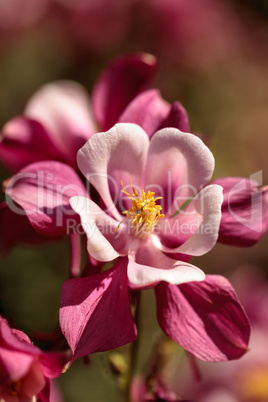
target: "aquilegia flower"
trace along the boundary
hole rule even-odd
[[[13,171],[21,170],[4,186],[8,195],[26,211],[27,217],[22,214],[18,217],[17,208],[8,208],[6,201],[0,204],[0,230],[6,234],[1,237],[0,248],[5,252],[22,241],[31,244],[46,241],[46,235],[58,235],[68,232],[64,224],[66,219],[54,221],[55,214],[59,209],[59,202],[63,203],[67,212],[67,218],[71,218],[68,198],[70,187],[76,188],[81,186],[81,192],[85,192],[84,186],[70,169],[70,165],[77,170],[76,156],[77,150],[96,132],[94,119],[102,131],[108,130],[117,122],[134,123],[142,127],[150,139],[161,128],[174,127],[186,133],[190,132],[189,120],[186,111],[178,101],[171,105],[162,98],[157,90],[142,91],[154,75],[156,68],[156,61],[152,56],[144,54],[134,54],[117,60],[104,71],[94,88],[92,96],[92,112],[86,93],[80,85],[73,82],[61,82],[48,84],[40,89],[29,101],[23,116],[14,118],[3,127],[0,140],[0,160]],[[226,177],[218,180],[212,184],[219,184],[223,189],[224,201],[222,205],[222,216],[219,233],[219,241],[231,245],[247,246],[255,243],[267,230],[268,218],[267,187],[260,189],[259,183],[243,178]],[[67,194],[60,197],[58,186],[67,190]],[[123,184],[129,188],[131,180],[128,176]],[[167,203],[166,196],[161,201]],[[31,224],[38,232],[38,236],[33,229]],[[121,189],[120,179],[117,183]],[[167,214],[160,223],[166,220]],[[55,161],[64,161],[64,164]],[[49,229],[46,222],[50,223]],[[14,225],[10,224],[14,220]]]
[[[40,349],[33,345],[26,334],[16,329],[10,327],[5,319],[0,316],[0,400],[8,402],[31,402],[35,401],[50,402],[50,378],[58,377],[61,373],[68,359],[67,355],[59,352],[43,353]]]
[[[184,261],[179,262],[166,255],[177,253],[191,255],[201,255],[209,251],[214,245],[217,239],[221,215],[222,189],[218,184],[202,188],[210,180],[214,167],[214,158],[209,150],[198,137],[170,128],[160,130],[149,140],[147,135],[139,126],[131,124],[118,124],[108,132],[95,134],[79,151],[77,160],[82,173],[97,190],[106,206],[103,210],[90,199],[82,196],[70,200],[73,209],[80,215],[83,228],[88,237],[88,250],[90,255],[101,261],[110,261],[120,256],[128,256],[128,278],[133,285],[142,286],[162,280],[177,284],[195,280],[204,280],[204,275],[200,270]],[[183,203],[190,198],[193,198],[187,207],[177,214]],[[158,204],[161,198],[163,208]],[[121,193],[127,196],[122,200]],[[198,195],[192,196],[201,189]]]
[[[149,85],[157,69],[157,61],[152,55],[141,53],[121,57],[110,64],[103,72],[93,88],[91,102],[85,89],[78,83],[71,81],[60,81],[47,84],[42,87],[31,97],[26,106],[23,115],[15,117],[6,123],[0,132],[0,161],[7,168],[16,173],[27,165],[45,160],[54,161],[62,161],[76,169],[76,154],[79,149],[97,130],[96,125],[103,130],[111,128],[118,120],[120,116],[131,101]],[[15,245],[21,242],[33,244],[47,240],[33,231],[27,219],[21,214],[18,220],[18,215],[9,210],[6,203],[0,203],[0,230],[8,235],[1,236],[0,251],[8,251]],[[12,236],[8,234],[12,225]],[[167,115],[172,106],[167,107]],[[17,223],[13,225],[9,224],[13,220]],[[116,100],[113,96],[116,91]]]
[[[206,276],[200,269],[188,263],[190,256],[204,254],[212,248],[217,240],[221,216],[222,188],[217,185],[206,185],[210,179],[214,168],[214,158],[210,151],[198,137],[172,128],[165,128],[155,133],[150,141],[146,133],[137,125],[124,123],[115,126],[107,132],[94,134],[79,151],[77,160],[81,171],[98,192],[103,202],[103,210],[89,198],[82,195],[71,198],[70,202],[74,210],[80,215],[83,229],[88,238],[87,246],[89,254],[98,261],[110,261],[119,258],[111,269],[88,277],[67,280],[63,285],[60,314],[60,325],[73,353],[73,360],[86,354],[115,348],[135,339],[136,331],[131,312],[128,293],[128,288],[155,287],[158,319],[160,325],[169,336],[201,359],[215,361],[238,358],[246,351],[249,335],[249,324],[235,293],[228,281],[220,276]]]

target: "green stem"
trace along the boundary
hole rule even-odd
[[[136,325],[138,334],[136,339],[131,344],[129,362],[129,372],[126,389],[126,400],[127,402],[131,402],[131,394],[130,396],[131,385],[133,378],[135,374],[137,364],[139,347],[140,339],[140,328],[141,308],[140,310],[141,304],[141,291],[137,291],[135,294],[135,309],[134,318]]]
[[[137,338],[132,342],[131,349],[131,353],[130,364],[131,362],[130,369],[130,377],[132,378],[135,373],[136,365],[137,365],[138,353],[139,346],[140,340],[140,328],[141,308],[141,291],[137,291],[136,296],[136,305],[134,317],[138,333]]]

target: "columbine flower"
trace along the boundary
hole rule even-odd
[[[75,211],[80,214],[82,225],[88,237],[88,251],[96,260],[107,261],[126,255],[129,259],[128,274],[130,282],[141,287],[162,280],[177,284],[194,280],[204,280],[204,274],[197,268],[183,261],[179,262],[165,255],[171,253],[178,253],[190,255],[202,255],[211,249],[217,240],[221,214],[222,190],[220,186],[214,185],[201,189],[209,181],[214,168],[214,158],[209,150],[198,137],[175,129],[164,129],[154,134],[150,142],[145,132],[138,126],[130,124],[118,124],[108,132],[95,134],[79,151],[77,161],[82,172],[99,193],[106,205],[106,209],[113,218],[103,211],[89,198],[79,197],[71,199],[71,204]],[[182,204],[200,190],[200,193],[194,197],[187,207],[180,213],[176,212]],[[162,207],[156,203],[163,195],[163,214],[159,212]],[[126,199],[119,198],[123,182],[123,193],[127,195]],[[126,182],[131,189],[127,191]],[[155,188],[154,192],[148,190]],[[183,229],[179,228],[183,223]],[[126,217],[122,216],[121,211]]]
[[[171,106],[161,99],[157,91],[146,91],[131,101],[118,120],[138,123],[145,131],[135,125],[120,124],[110,131],[94,135],[79,153],[79,164],[82,171],[96,188],[105,204],[105,211],[88,198],[86,189],[80,179],[70,166],[56,161],[37,162],[27,166],[6,183],[6,193],[24,209],[34,229],[43,234],[56,235],[70,232],[70,222],[77,222],[78,215],[70,210],[69,199],[75,195],[82,196],[72,200],[73,208],[80,211],[83,225],[89,238],[88,249],[92,257],[99,261],[109,261],[121,257],[111,270],[94,276],[68,281],[64,284],[61,305],[61,326],[74,354],[73,359],[85,354],[117,347],[133,340],[136,334],[128,298],[128,287],[155,286],[158,320],[161,326],[170,337],[200,358],[207,360],[223,360],[240,357],[247,348],[249,332],[248,322],[233,289],[225,278],[218,276],[205,276],[201,270],[187,262],[192,255],[200,255],[210,250],[217,239],[220,216],[221,190],[219,186],[206,186],[211,177],[215,161],[207,147],[195,136],[180,131],[188,132],[189,125],[186,112],[178,102]],[[118,98],[112,109],[108,101],[118,86],[107,74],[102,80],[95,103],[95,112],[101,127],[108,128],[122,109],[126,98]],[[232,219],[229,231],[244,240],[251,229]],[[181,131],[170,128],[157,132],[160,128],[177,126]],[[227,221],[229,210],[223,206],[223,212]],[[107,81],[112,84],[107,94],[105,90]],[[242,211],[249,205],[248,201],[242,204]],[[127,194],[122,190],[121,179]],[[265,195],[261,191],[260,200]],[[150,205],[145,205],[146,197]],[[240,193],[235,199],[239,201]]]
[[[37,399],[46,402],[50,401],[50,378],[54,378],[59,376],[68,360],[68,356],[62,353],[44,353],[31,343],[30,339],[22,332],[16,329],[10,328],[6,320],[0,316],[0,400],[8,402],[35,402]]]
[[[165,332],[173,339],[201,359],[215,361],[237,358],[246,352],[249,334],[249,324],[233,289],[225,278],[218,276],[207,276],[198,268],[188,263],[190,256],[204,254],[212,248],[217,239],[221,214],[222,188],[216,184],[204,187],[210,179],[214,168],[214,158],[208,149],[198,137],[172,128],[163,129],[154,134],[150,142],[147,135],[139,126],[131,124],[119,124],[107,132],[95,134],[78,153],[78,164],[82,172],[99,193],[104,204],[103,210],[91,200],[83,196],[73,197],[70,201],[75,211],[80,214],[82,226],[88,238],[88,253],[98,261],[109,261],[119,258],[112,269],[93,276],[68,280],[63,285],[60,314],[60,326],[73,352],[73,360],[85,354],[114,348],[133,340],[136,333],[128,300],[128,287],[135,288],[155,286],[158,321]]]
[[[105,70],[96,84],[92,96],[92,114],[87,94],[81,86],[73,82],[61,82],[48,84],[40,89],[27,104],[24,116],[14,118],[2,128],[0,143],[0,160],[13,171],[23,168],[20,175],[13,178],[12,192],[7,191],[21,207],[27,210],[35,197],[34,192],[40,194],[40,187],[44,186],[43,193],[46,204],[43,208],[37,205],[38,219],[34,221],[35,213],[28,216],[35,229],[47,235],[47,228],[41,220],[54,222],[54,215],[47,216],[49,211],[56,210],[58,203],[51,200],[58,199],[57,190],[54,197],[47,197],[47,192],[51,193],[51,180],[38,181],[38,173],[42,168],[45,178],[62,171],[57,184],[65,186],[67,177],[71,174],[68,166],[56,164],[55,160],[64,161],[76,168],[76,152],[95,131],[92,115],[94,115],[99,127],[104,130],[108,129],[116,122],[132,122],[142,127],[150,138],[160,129],[166,127],[175,127],[184,132],[190,132],[188,116],[184,108],[178,101],[171,105],[162,98],[157,90],[148,90],[137,95],[146,85],[156,70],[156,60],[151,56],[141,54],[128,56],[115,61]],[[267,229],[268,222],[267,203],[267,188],[259,189],[258,183],[241,178],[230,178],[226,177],[213,182],[223,187],[224,201],[222,208],[222,218],[219,233],[219,240],[225,243],[246,246],[257,241]],[[6,236],[0,248],[7,251],[18,241],[37,242],[27,219],[21,215],[19,221],[6,204],[2,203],[0,207],[0,230],[8,234],[11,225],[4,223],[12,220],[16,221],[16,225],[12,225],[12,237]],[[58,221],[53,233],[66,232],[66,226],[59,227]],[[22,180],[26,186],[22,196]],[[70,185],[77,186],[77,179],[73,183],[69,180]],[[54,162],[34,162],[48,159]],[[130,185],[129,176],[125,184]],[[113,96],[117,92],[116,103]],[[30,176],[30,182],[28,187],[27,180]],[[46,239],[39,237],[38,242]],[[30,234],[21,236],[21,232]],[[54,230],[48,230],[51,235]]]
[[[16,117],[5,124],[0,135],[0,160],[9,169],[16,172],[22,168],[21,175],[14,178],[15,182],[21,188],[22,180],[18,179],[24,175],[23,180],[27,188],[23,195],[16,193],[15,185],[13,193],[19,205],[28,210],[24,204],[29,193],[29,201],[32,202],[34,192],[40,193],[41,186],[44,185],[43,194],[47,193],[46,186],[50,186],[51,182],[44,180],[42,184],[37,178],[39,170],[44,168],[44,178],[59,171],[57,161],[61,161],[77,169],[76,158],[77,150],[96,132],[96,124],[102,130],[107,130],[117,122],[135,122],[145,129],[149,137],[160,128],[168,126],[176,127],[183,131],[189,131],[189,123],[187,113],[180,103],[176,102],[172,105],[162,99],[157,90],[144,91],[139,95],[147,86],[156,72],[157,62],[153,56],[146,54],[133,54],[114,61],[104,70],[93,89],[91,103],[85,90],[80,84],[69,81],[64,81],[47,84],[38,90],[27,103],[24,115]],[[21,215],[19,220],[13,210],[9,210],[5,202],[0,205],[0,228],[1,232],[9,233],[11,225],[5,223],[12,220],[16,221],[16,225],[12,225],[12,237],[6,236],[4,242],[1,236],[0,250],[7,251],[12,248],[14,244],[22,242],[32,244],[46,240],[41,237],[33,237],[31,227],[27,218]],[[47,206],[43,209],[37,206],[39,217],[53,222],[53,216],[46,217],[48,211],[52,211],[56,206],[53,198],[44,196],[47,200]],[[67,182],[63,177],[68,177],[70,170],[68,166],[61,165],[60,169],[63,173],[58,181],[59,186]],[[37,229],[39,232],[47,234],[46,225],[40,224]],[[55,236],[59,233],[59,221],[55,226]],[[27,183],[28,172],[31,177],[31,185],[27,187]],[[76,179],[73,183],[69,181],[70,185],[76,186]],[[44,160],[49,160],[49,162],[38,164]],[[62,228],[65,233],[67,229],[62,224]],[[51,187],[47,192],[51,193]],[[36,179],[34,185],[34,174]]]
[[[35,93],[28,102],[23,115],[15,117],[5,124],[1,131],[0,138],[0,161],[10,170],[16,172],[30,164],[46,160],[52,161],[47,165],[49,171],[53,170],[51,162],[58,161],[64,162],[76,169],[76,154],[78,150],[96,131],[96,124],[104,130],[113,126],[117,121],[127,106],[138,93],[144,90],[156,72],[157,62],[153,56],[146,54],[133,54],[116,60],[105,69],[94,87],[91,102],[86,91],[80,84],[70,81],[62,81],[46,84]],[[9,210],[6,204],[1,203],[0,210],[0,231],[8,234],[11,225],[6,222],[16,221],[16,225],[12,225],[12,236],[1,237],[0,249],[7,251],[17,243],[24,242],[32,244],[46,240],[32,235],[32,229],[27,217],[21,216],[17,219],[18,215]],[[59,231],[58,226],[55,231],[56,236]],[[40,170],[40,165],[36,165],[36,169]],[[117,95],[115,102],[114,95],[115,91]],[[36,185],[41,188],[36,179]],[[112,101],[113,107],[109,107]],[[55,205],[51,205],[52,210]]]

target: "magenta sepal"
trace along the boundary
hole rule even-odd
[[[171,105],[162,98],[158,90],[152,89],[143,92],[133,99],[126,108],[120,117],[118,121],[123,122],[133,123],[137,124],[143,128],[150,138],[161,128],[170,127],[178,128],[181,131],[186,132],[190,132],[189,119],[186,111],[180,103],[176,102]]]
[[[110,64],[103,72],[94,88],[92,95],[92,105],[95,116],[100,128],[104,131],[109,129],[117,122],[119,117],[131,100],[147,87],[150,83],[156,72],[157,68],[157,62],[154,56],[144,53],[138,53],[125,56]]]
[[[198,282],[193,282],[176,286],[163,282],[161,282],[155,289],[157,304],[157,315],[159,324],[166,334],[171,337],[174,341],[190,352],[194,355],[202,360],[215,362],[236,359],[240,357],[248,350],[248,346],[250,331],[250,327],[248,319],[233,288],[226,278],[216,275],[208,275],[205,280]]]
[[[74,229],[75,224],[79,223],[79,217],[72,209],[69,204],[69,200],[72,196],[79,195],[87,195],[86,190],[81,180],[75,171],[69,166],[63,163],[54,161],[45,161],[41,162],[37,162],[26,167],[7,181],[5,191],[14,202],[9,201],[9,206],[13,213],[22,216],[27,216],[30,222],[36,231],[42,234],[53,236],[57,236],[65,234],[69,231]]]
[[[0,160],[9,170],[16,172],[28,164],[36,162],[40,160],[52,159],[62,160],[64,159],[60,149],[56,148],[50,137],[50,133],[44,128],[44,126],[37,121],[23,116],[17,116],[8,122],[2,129],[0,136],[1,139],[0,144]]]
[[[259,188],[259,185],[256,181],[240,177],[223,177],[215,180],[211,183],[221,185],[223,189],[222,215],[219,232],[219,242],[230,245],[247,247],[256,243],[263,235],[267,231],[268,225],[268,187]]]
[[[60,308],[60,325],[63,333],[66,338],[73,353],[72,361],[82,356],[96,352],[107,351],[121,346],[131,342],[136,338],[136,328],[132,316],[128,290],[127,267],[127,259],[123,258],[118,260],[114,267],[107,271],[89,277],[70,279],[64,282],[62,290]]]
[[[52,402],[51,395],[51,380],[47,378],[46,379],[45,387],[42,390],[38,395],[38,397],[37,402]]]

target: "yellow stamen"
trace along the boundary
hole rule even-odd
[[[121,184],[123,188],[122,192],[126,194],[130,198],[132,206],[128,210],[121,212],[126,215],[126,218],[122,220],[116,228],[115,231],[117,231],[122,222],[126,220],[126,219],[130,219],[133,230],[134,235],[138,237],[146,237],[153,232],[155,226],[161,217],[165,217],[160,212],[162,208],[160,205],[156,205],[156,201],[163,198],[159,197],[154,198],[155,193],[148,191],[146,194],[143,189],[139,198],[137,189],[133,185],[131,179],[130,180],[132,190],[132,194],[129,193],[124,186],[123,182],[121,180]]]

